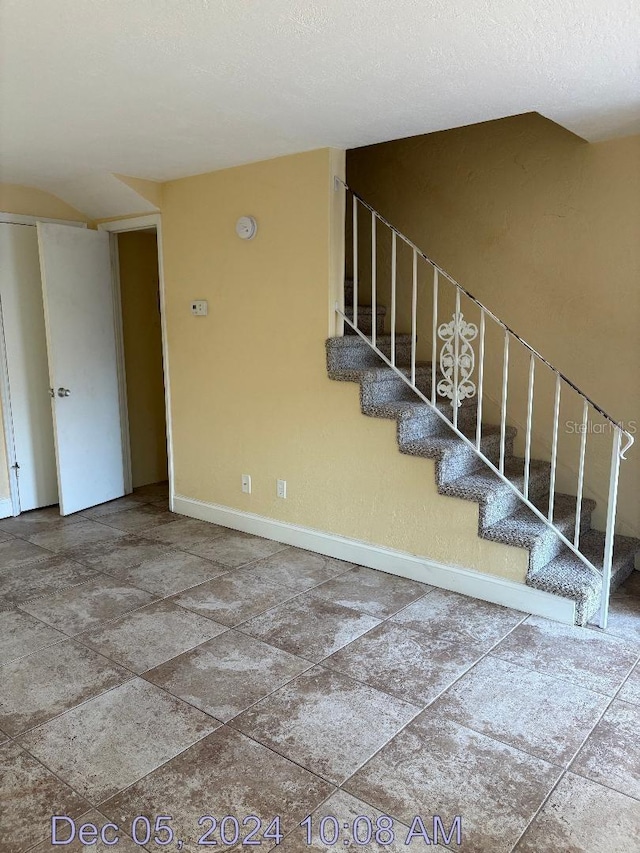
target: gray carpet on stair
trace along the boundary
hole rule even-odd
[[[589,499],[582,500],[580,550],[597,569],[590,568],[545,524],[437,414],[430,403],[424,402],[355,332],[326,342],[327,371],[331,379],[359,383],[361,411],[368,416],[396,420],[398,448],[402,453],[432,459],[436,462],[436,479],[439,492],[450,497],[472,501],[479,505],[478,536],[503,544],[528,549],[529,565],[526,582],[529,586],[574,600],[576,607],[576,623],[585,626],[598,610],[602,583],[601,573],[604,549],[604,534],[591,528],[591,517],[596,505]],[[615,539],[611,589],[615,589],[633,572],[635,555],[640,552],[640,540],[616,535]],[[545,516],[549,502],[550,464],[541,460],[530,460],[530,500]],[[576,500],[574,496],[554,493],[554,522],[565,537],[572,541],[575,524]],[[517,429],[508,425],[505,437],[505,476],[521,491],[524,483],[524,460],[514,456],[513,447]],[[481,450],[497,467],[500,453],[500,426],[482,423]],[[476,443],[476,400],[464,400],[458,412],[458,427],[469,440]],[[405,376],[410,376],[411,340],[409,335],[395,335],[396,365],[401,366]],[[416,366],[416,383],[420,391],[431,401],[432,365],[423,363]],[[382,333],[385,309],[379,306],[377,313],[377,345],[387,357],[391,358],[391,337]],[[366,333],[370,335],[373,312],[370,306],[357,309]],[[439,401],[436,408],[450,421],[452,415],[451,403]],[[353,312],[347,291],[347,316],[352,317]]]

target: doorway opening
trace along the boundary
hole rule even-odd
[[[120,369],[125,457],[125,491],[167,482],[168,478],[168,449],[165,401],[166,397],[163,357],[162,309],[161,302],[157,229],[153,226],[112,234],[112,250],[116,275],[116,294],[120,304],[121,330],[121,362]]]
[[[12,222],[0,215],[0,249],[4,261],[0,270],[0,519],[53,505],[60,515],[70,515],[108,502],[137,490],[151,502],[162,497],[165,505],[172,476],[166,338],[163,305],[161,226],[159,214],[100,225],[97,231],[71,223],[35,220]]]

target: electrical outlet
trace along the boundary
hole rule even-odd
[[[208,304],[207,300],[196,300],[191,303],[191,311],[194,316],[207,316],[208,312]]]
[[[251,476],[247,474],[242,474],[242,492],[244,493],[251,494],[252,489],[251,482]]]
[[[277,479],[277,497],[279,498],[286,499],[287,495],[287,484],[286,480]]]

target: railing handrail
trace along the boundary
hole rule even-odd
[[[530,501],[506,475],[481,451],[476,448],[473,441],[463,434],[454,426],[456,432],[461,440],[479,456],[498,478],[514,492],[543,523],[557,535],[560,539],[580,560],[584,564],[595,572],[599,572],[598,568],[583,554],[575,544],[570,541],[554,523],[550,521],[538,507]],[[437,417],[449,426],[453,426],[451,422],[428,398],[391,360],[387,358],[347,316],[336,302],[335,311],[351,329],[373,349],[377,352],[379,356],[395,373],[423,402],[432,408]]]
[[[625,455],[635,441],[634,436],[597,404],[571,380],[544,357],[532,346],[498,317],[483,303],[461,285],[436,262],[419,248],[415,243],[392,224],[356,192],[343,180],[336,175],[335,181],[341,185],[379,220],[428,263],[468,298],[545,365],[580,396],[585,400],[605,419],[627,437],[627,443],[620,449],[620,459],[626,459]]]
[[[352,195],[353,242],[353,319],[349,318],[337,301],[335,311],[383,360],[458,436],[583,563],[602,577],[598,623],[601,628],[606,629],[612,572],[619,469],[620,463],[635,438],[547,360],[454,279],[341,179],[336,177],[334,187]],[[580,549],[589,405],[613,426],[613,434],[603,558],[601,570]],[[583,400],[583,407],[573,539],[555,522],[554,513],[561,392],[563,382]],[[546,516],[529,495],[532,428],[533,424],[535,365],[538,360],[555,374],[555,388],[548,504]],[[509,344],[513,338],[530,354],[523,491],[506,474],[505,465],[509,367]],[[504,333],[500,427],[499,463],[486,456],[482,448],[482,409],[485,345],[485,317],[490,317]],[[431,400],[416,384],[418,259],[433,269]],[[397,274],[397,237],[412,249],[410,379],[396,364],[395,335]],[[377,345],[377,314],[375,310],[377,281],[377,228],[379,222],[391,232],[391,359]],[[358,327],[358,246],[359,242],[358,217],[359,204],[369,213],[371,220],[371,294],[373,307],[370,338]],[[450,322],[438,324],[438,296],[440,276],[455,288],[455,309]],[[464,400],[476,395],[475,443],[458,427],[458,409]],[[461,294],[480,309],[480,326],[465,320],[461,308]],[[475,351],[469,344],[479,336],[478,386],[471,378],[475,363]],[[438,396],[451,399],[452,415],[451,421],[437,405]],[[440,354],[441,381],[436,381],[436,340],[444,341]],[[626,436],[626,445],[622,447],[622,436]]]

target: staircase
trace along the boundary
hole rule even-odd
[[[555,490],[555,463],[514,456],[514,440],[518,431],[504,420],[501,424],[486,423],[481,416],[481,427],[478,431],[478,395],[459,400],[454,429],[451,400],[439,399],[432,386],[443,378],[442,365],[416,361],[416,323],[412,322],[412,334],[384,335],[386,306],[357,305],[357,326],[354,322],[354,282],[345,281],[345,310],[335,309],[345,318],[345,335],[326,341],[327,368],[330,379],[359,383],[361,411],[366,416],[396,420],[398,447],[401,453],[435,460],[437,485],[439,494],[475,502],[479,507],[478,535],[484,539],[528,550],[527,585],[575,601],[576,624],[586,625],[608,601],[608,592],[615,590],[633,572],[635,556],[640,552],[640,540],[612,533],[616,507],[608,514],[609,536],[590,527],[595,504],[591,499],[564,494]],[[612,481],[617,489],[617,463],[621,455],[619,442],[614,457]],[[581,456],[580,495],[584,462]],[[354,207],[362,202],[354,193]],[[366,206],[387,227],[392,227]],[[375,300],[375,280],[370,289]],[[505,354],[505,387],[508,362]],[[530,383],[530,405],[534,392]]]

